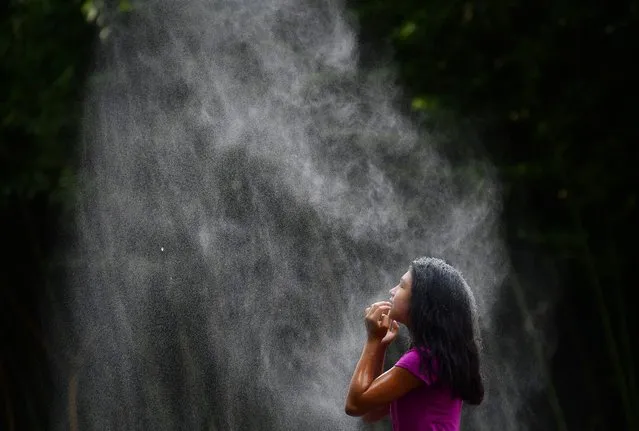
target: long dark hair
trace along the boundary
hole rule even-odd
[[[484,387],[480,371],[479,348],[479,336],[475,303],[473,294],[459,271],[440,259],[422,256],[411,263],[412,287],[410,311],[410,331],[413,345],[420,354],[422,371],[429,376],[436,376],[437,382],[451,389],[453,397],[475,405],[480,404],[484,397]]]

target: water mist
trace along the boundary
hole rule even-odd
[[[110,35],[100,45],[98,67],[87,90],[81,183],[77,214],[77,243],[70,259],[69,318],[58,334],[58,343],[72,358],[61,377],[54,419],[56,428],[91,430],[243,430],[358,429],[360,422],[342,411],[346,389],[364,340],[363,309],[370,301],[388,298],[388,292],[413,258],[423,255],[443,256],[461,269],[476,295],[487,345],[497,345],[489,313],[509,267],[498,236],[499,192],[491,166],[475,161],[454,165],[436,153],[431,137],[420,132],[393,107],[398,95],[387,72],[357,69],[357,39],[339,2],[312,0],[149,0],[108,22]],[[489,393],[485,404],[465,414],[463,426],[468,429],[523,429],[516,421],[520,388],[516,365],[495,354],[485,357]]]

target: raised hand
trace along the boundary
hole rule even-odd
[[[376,339],[385,345],[390,344],[396,338],[399,327],[398,323],[391,319],[390,320],[389,314],[392,304],[386,301],[382,301],[373,304],[365,310],[365,324],[369,340],[370,339]]]
[[[387,345],[393,342],[397,336],[399,329],[399,325],[397,321],[390,319],[389,315],[387,314],[382,318],[386,321],[382,324],[388,327],[387,333],[381,341],[382,345]]]

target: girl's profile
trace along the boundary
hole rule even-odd
[[[346,414],[353,416],[362,416],[366,422],[374,422],[390,414],[394,431],[424,431],[428,430],[447,431],[459,431],[462,403],[477,405],[483,401],[484,393],[479,361],[478,332],[474,297],[460,272],[439,258],[423,257],[413,261],[407,271],[390,291],[391,300],[374,303],[364,311],[367,340],[352,377],[345,404]],[[397,336],[400,323],[408,327],[411,339],[411,347],[388,371],[383,372],[386,348]]]

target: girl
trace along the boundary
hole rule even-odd
[[[414,261],[395,287],[390,290],[390,301],[373,303],[365,312],[365,324],[368,337],[350,384],[345,406],[346,414],[353,416],[362,416],[366,422],[375,422],[390,413],[394,431],[459,431],[462,402],[477,405],[483,401],[484,391],[480,370],[474,298],[467,284],[459,272],[442,260],[434,258],[420,258]],[[411,338],[411,347],[391,369],[382,374],[386,348],[396,338],[400,322],[408,327]]]

